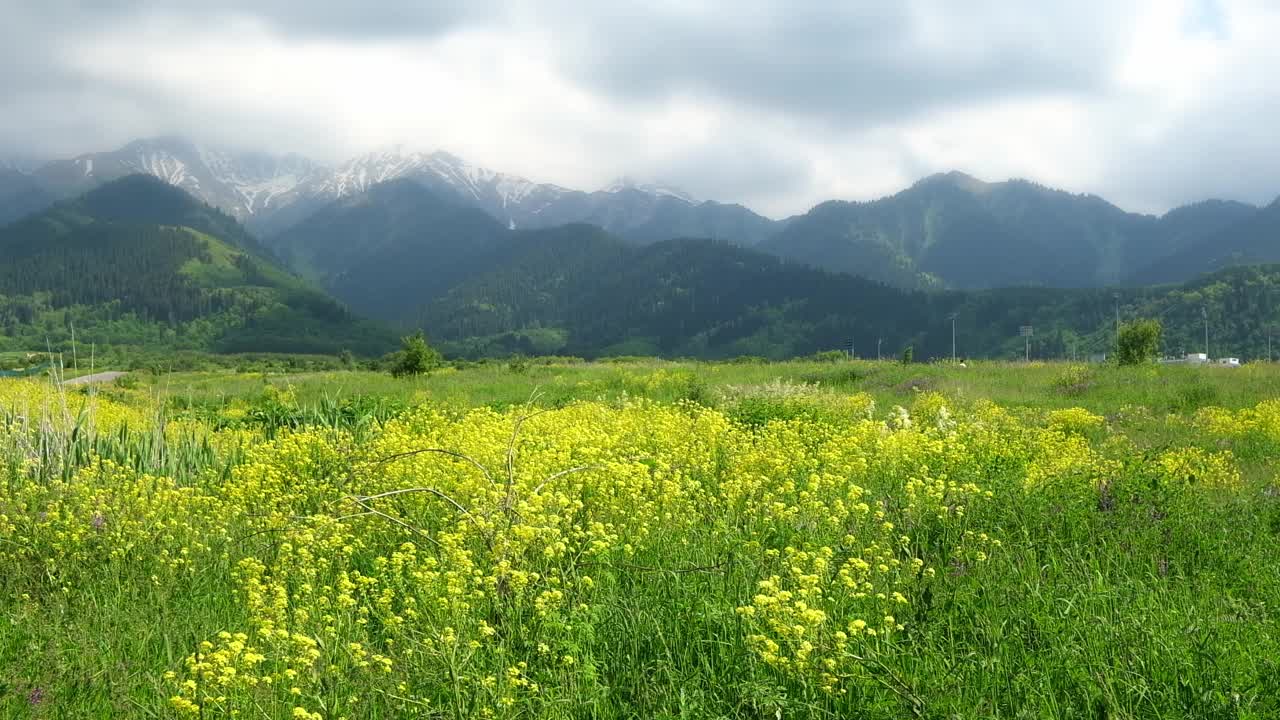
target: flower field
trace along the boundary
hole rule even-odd
[[[32,380],[0,380],[0,717],[374,718],[785,717],[869,718],[1280,717],[1280,491],[1271,462],[1280,455],[1280,401],[1264,399],[1236,408],[1203,405],[1174,412],[1134,404],[1104,415],[1082,404],[1047,409],[912,387],[891,396],[786,379],[703,388],[682,400],[651,392],[680,370],[658,369],[636,379],[630,392],[608,394],[595,387],[550,401],[534,390],[520,403],[459,404],[430,397],[312,407],[286,387],[208,405],[166,402],[145,389],[75,393]]]

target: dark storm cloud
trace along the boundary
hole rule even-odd
[[[973,15],[986,18],[979,3],[960,4],[944,2],[861,3],[790,3],[749,0],[691,12],[686,5],[603,3],[576,15],[566,14],[564,27],[572,40],[562,58],[564,69],[590,86],[619,97],[648,102],[677,92],[714,97],[767,111],[816,116],[831,124],[850,128],[896,120],[934,107],[1028,94],[1089,92],[1105,82],[1110,60],[1119,47],[1114,27],[1100,32],[1084,13],[1062,13],[1035,2],[1022,10],[1004,3],[1003,20],[993,25],[973,21]]]
[[[479,0],[468,2],[437,2],[429,0],[383,0],[376,2],[352,0],[224,0],[213,2],[198,0],[92,0],[88,2],[73,0],[50,0],[38,5],[40,15],[76,26],[114,25],[156,15],[186,16],[214,22],[232,16],[253,17],[267,24],[280,33],[293,36],[322,35],[336,38],[376,40],[393,36],[425,36],[447,32],[462,24],[491,21],[502,9],[501,3]]]
[[[886,193],[922,174],[958,167],[985,177],[1028,176],[1152,211],[1208,194],[1260,201],[1279,193],[1280,140],[1270,128],[1278,110],[1271,79],[1279,63],[1280,12],[1267,0],[1081,0],[1069,4],[1046,0],[901,0],[865,2],[659,0],[594,2],[562,0],[387,1],[175,0],[7,1],[0,25],[0,157],[103,150],[143,134],[178,133],[213,142],[307,153],[329,161],[380,142],[443,146],[488,166],[588,189],[627,172],[682,184],[701,197],[743,202],[777,215],[797,212],[828,196],[865,197]]]

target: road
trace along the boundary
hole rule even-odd
[[[113,381],[127,374],[126,372],[118,371],[107,371],[78,377],[66,380],[63,385],[80,385],[94,383],[105,383]]]

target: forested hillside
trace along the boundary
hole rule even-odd
[[[480,210],[459,204],[406,179],[375,185],[366,192],[333,202],[289,231],[266,240],[270,248],[299,273],[332,292],[359,313],[401,324],[411,319],[413,309],[466,276],[480,271],[489,260],[487,252],[509,234],[506,228]]]
[[[971,291],[905,290],[850,274],[828,272],[721,241],[673,240],[640,247],[586,223],[535,231],[511,231],[480,212],[405,180],[373,186],[365,193],[335,202],[292,231],[270,239],[269,246],[354,309],[404,329],[421,328],[451,353],[468,356],[561,353],[590,356],[625,354],[786,357],[849,345],[865,356],[895,355],[910,344],[919,358],[951,355],[951,313],[957,313],[957,350],[960,355],[1014,357],[1025,352],[1018,328],[1033,325],[1033,353],[1042,357],[1081,357],[1110,351],[1118,292],[1121,317],[1150,316],[1166,320],[1169,352],[1191,347],[1203,303],[1212,317],[1222,317],[1219,352],[1256,356],[1264,352],[1265,338],[1257,331],[1272,315],[1255,296],[1275,279],[1270,269],[1219,275],[1178,288],[1066,289],[1027,287]],[[1065,196],[1023,182],[993,192],[983,203],[1027,224],[1049,223],[1046,202],[1095,208],[1098,226],[1132,224],[1137,240],[1122,262],[1135,262],[1132,252],[1160,241],[1182,249],[1196,247],[1198,237],[1255,210],[1235,203],[1203,203],[1157,219],[1128,216],[1097,199]],[[1026,250],[1010,235],[1007,246],[988,245],[980,252],[959,242],[948,249],[944,266],[955,272],[968,266],[975,273],[1023,272],[1039,250]],[[976,192],[955,176],[935,178],[929,191],[949,203]],[[989,221],[975,209],[970,217],[975,227]],[[1067,274],[1071,266],[1063,250],[1057,265]],[[1068,243],[1069,230],[1059,230],[1054,242]],[[933,246],[933,262],[942,262],[943,247]]]
[[[858,277],[810,269],[763,254],[712,241],[678,240],[635,249],[600,233],[593,236],[567,227],[558,234],[520,234],[506,247],[507,263],[457,286],[425,307],[420,323],[447,351],[466,356],[561,353],[590,356],[625,354],[710,357],[757,356],[783,358],[849,347],[862,357],[896,356],[909,345],[918,359],[951,356],[952,314],[956,315],[957,353],[963,357],[1022,357],[1025,348],[1019,327],[1033,325],[1032,355],[1039,358],[1083,358],[1111,351],[1117,309],[1122,319],[1154,317],[1166,324],[1165,352],[1178,354],[1202,348],[1204,309],[1211,323],[1211,353],[1256,358],[1266,355],[1266,329],[1280,317],[1280,266],[1236,268],[1176,287],[1107,290],[1024,288],[963,292],[904,291]]]
[[[178,202],[179,213],[222,209],[212,231],[194,217],[163,216],[159,208],[145,208],[155,222],[192,227],[252,247],[240,221],[280,253],[294,270],[343,296],[357,312],[400,320],[417,295],[410,267],[433,266],[418,281],[436,283],[432,293],[475,271],[478,254],[509,230],[544,229],[576,224],[592,224],[631,244],[643,245],[683,237],[723,240],[825,270],[850,273],[906,289],[983,289],[1017,286],[1080,288],[1190,281],[1200,273],[1242,264],[1280,261],[1280,211],[1231,201],[1205,199],[1156,216],[1125,211],[1097,195],[1067,192],[1022,179],[990,183],[956,171],[932,175],[893,195],[870,201],[827,200],[796,216],[774,221],[734,202],[701,202],[675,187],[621,180],[597,191],[574,190],[476,166],[446,151],[418,152],[396,147],[365,153],[332,167],[292,154],[221,149],[176,136],[135,140],[114,151],[83,154],[24,169],[0,168],[0,225],[46,207],[58,199],[144,174],[202,199],[194,208]],[[128,220],[128,188],[98,209],[104,218]]]
[[[1197,242],[1189,244],[1132,276],[1131,282],[1135,284],[1147,284],[1175,282],[1187,277],[1233,266],[1280,262],[1280,199],[1270,205]]]
[[[4,331],[3,343],[15,349],[41,348],[66,341],[75,326],[80,340],[87,343],[224,351],[336,352],[344,348],[366,353],[382,352],[392,344],[390,333],[352,315],[347,309],[278,266],[242,228],[218,210],[200,204],[181,191],[152,178],[130,177],[103,186],[79,198],[0,229],[0,251],[6,259],[0,267],[0,326]]]
[[[1256,208],[1238,203],[1206,202],[1172,211],[1161,218],[1128,213],[1095,196],[1069,194],[1022,180],[988,184],[958,172],[930,177],[893,196],[872,202],[829,201],[792,220],[783,230],[760,245],[759,249],[823,269],[859,274],[902,287],[970,289],[1012,286],[1095,287],[1115,284],[1172,255],[1226,231],[1255,213]],[[1184,263],[1169,280],[1188,280],[1197,273]]]
[[[676,239],[639,246],[586,223],[526,231],[508,229],[479,210],[440,196],[409,180],[386,183],[332,203],[292,230],[261,244],[226,214],[155,178],[131,175],[0,229],[0,322],[2,350],[65,345],[74,329],[82,343],[224,352],[261,351],[380,354],[394,346],[394,333],[373,323],[383,321],[400,333],[420,327],[448,353],[469,357],[531,354],[791,357],[850,346],[862,357],[896,356],[909,345],[919,359],[950,356],[954,313],[958,356],[1019,357],[1025,350],[1018,328],[1033,325],[1032,354],[1037,357],[1081,357],[1110,351],[1117,308],[1122,318],[1155,317],[1166,324],[1165,351],[1179,353],[1202,348],[1206,314],[1212,355],[1264,356],[1268,331],[1280,318],[1272,301],[1280,276],[1275,267],[1230,268],[1180,286],[1060,289],[1033,287],[964,291],[919,288],[943,284],[930,272],[910,275],[920,268],[1019,273],[1034,262],[1014,236],[969,252],[952,231],[997,226],[960,199],[983,189],[952,177],[935,179],[929,207],[946,209],[920,245],[929,261],[917,268],[888,253],[880,259],[919,281],[909,290],[852,274],[831,272],[717,240]],[[1159,237],[1180,248],[1164,257],[1189,268],[1208,241],[1196,238],[1243,215],[1253,256],[1216,242],[1225,258],[1268,259],[1271,207],[1259,213],[1235,204],[1207,203],[1151,222],[1182,229],[1182,234],[1140,235],[1148,248]],[[1021,184],[981,203],[1026,223],[1045,221],[1045,190]],[[1116,227],[1128,221],[1097,199],[1074,198]],[[848,209],[834,206],[793,222],[793,228]],[[897,220],[915,216],[922,208],[909,204]],[[1064,274],[1072,267],[1065,256],[1058,260]]]

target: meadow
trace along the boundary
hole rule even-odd
[[[699,363],[644,360],[586,363],[566,359],[482,364],[404,380],[369,372],[131,374],[111,385],[70,389],[43,379],[0,379],[0,718],[789,718],[1276,718],[1280,710],[1280,368],[1119,367],[1052,363],[902,364],[864,361]]]

